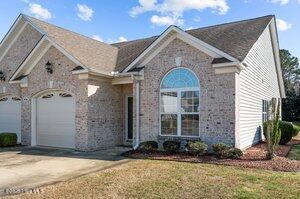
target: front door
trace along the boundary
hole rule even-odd
[[[131,141],[133,138],[133,97],[129,96],[127,96],[126,99],[126,119],[125,123],[126,123],[125,127],[126,131],[126,141]]]

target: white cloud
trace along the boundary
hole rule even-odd
[[[186,29],[186,30],[190,30],[195,29],[195,28],[191,26],[187,28]]]
[[[201,20],[200,16],[195,16],[197,17],[194,17],[193,21],[198,22],[202,21]]]
[[[184,24],[183,13],[190,10],[196,10],[201,11],[206,9],[210,9],[214,12],[218,12],[220,14],[226,14],[229,9],[229,7],[226,0],[163,0],[159,2],[156,0],[139,0],[139,5],[132,8],[130,14],[133,18],[140,14],[147,12],[156,12],[160,14],[151,16],[151,22],[156,25],[168,25],[173,24],[182,25]]]
[[[31,3],[29,3],[29,9],[30,15],[31,13],[34,17],[42,19],[51,19],[52,17],[52,16],[51,12],[47,9],[43,7],[39,4]]]
[[[77,16],[83,20],[86,21],[90,21],[93,16],[94,12],[93,9],[88,7],[87,5],[83,4],[77,4],[77,12],[78,10]]]
[[[125,37],[121,36],[119,37],[117,42],[124,42],[128,41]]]
[[[93,39],[98,41],[103,42],[103,39],[98,35],[93,35],[92,37]]]
[[[133,7],[130,12],[130,15],[133,17],[137,16],[139,14],[149,11],[155,11],[153,10],[157,9],[156,4],[157,4],[157,0],[139,0],[139,4],[141,5]]]
[[[161,16],[153,15],[150,20],[152,24],[159,26],[166,26],[175,25],[182,26],[184,24],[184,20],[180,18],[172,16]]]
[[[161,3],[157,3],[157,0],[139,0],[139,6],[133,7],[131,11],[130,12],[131,16],[135,16],[142,13],[149,11],[155,11],[160,13],[163,14],[171,13],[175,15],[182,15],[183,12],[190,10],[203,10],[209,8],[215,10],[216,10],[221,14],[225,14],[229,9],[229,7],[226,0],[183,0],[165,0]]]
[[[277,27],[279,31],[285,31],[292,28],[292,24],[289,23],[281,19],[276,19],[276,21]]]
[[[279,3],[281,5],[285,5],[289,3],[289,0],[269,0],[273,3]]]

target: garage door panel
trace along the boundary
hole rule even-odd
[[[12,132],[17,134],[17,140],[20,144],[21,140],[21,103],[20,99],[18,100],[14,100],[13,97],[9,96],[7,98],[6,96],[4,101],[1,101],[5,98],[1,98],[0,103],[0,132]]]
[[[58,95],[60,93],[53,93],[51,98],[39,98],[37,101],[37,141],[38,145],[59,147],[70,148],[75,148],[75,101],[73,97],[68,97],[64,98]]]
[[[62,113],[58,112],[59,113],[53,113],[45,115],[41,115],[41,113],[38,119],[40,123],[44,123],[44,124],[49,122],[49,118],[51,118],[51,122],[58,123],[73,123],[73,119],[72,121],[65,121],[66,119],[66,115],[74,115],[70,112],[66,112]]]
[[[38,138],[37,142],[38,140],[39,145],[44,146],[60,147],[65,148],[72,148],[69,146],[73,146],[74,144],[73,140],[69,139],[69,136],[59,135],[61,136],[54,136],[47,134],[39,134]]]
[[[40,128],[38,129],[39,135],[42,134],[61,135],[59,134],[68,135],[74,135],[74,130],[76,129],[70,129],[70,125],[73,125],[71,124],[67,126],[68,125],[57,125],[54,129],[53,126],[49,126],[45,125],[46,128],[42,129]]]

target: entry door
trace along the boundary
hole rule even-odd
[[[126,139],[127,141],[131,141],[133,138],[133,97],[129,96],[127,96],[126,99]]]

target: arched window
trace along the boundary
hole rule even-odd
[[[160,135],[177,136],[199,136],[199,111],[200,87],[199,82],[197,76],[193,72],[188,69],[184,68],[177,68],[170,71],[163,79],[161,83],[160,92]]]

